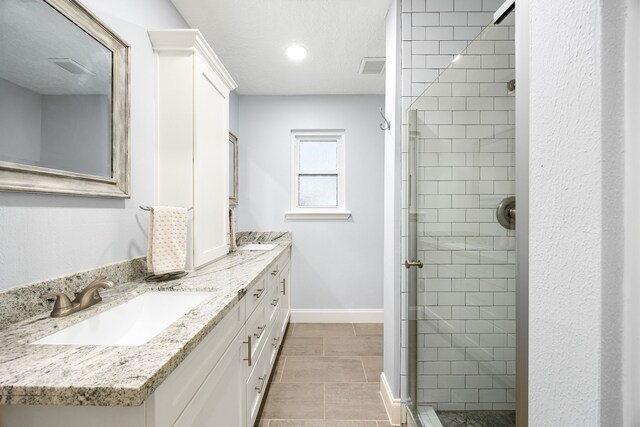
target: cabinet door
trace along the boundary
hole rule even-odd
[[[228,139],[228,91],[222,90],[223,84],[208,64],[201,58],[196,55],[195,100],[196,106],[195,111],[194,184],[194,268],[199,267],[228,253],[227,237],[228,229],[228,170],[229,166]]]
[[[199,390],[178,419],[175,425],[181,427],[204,426],[244,427],[246,422],[246,402],[245,369],[247,350],[247,345],[243,340],[245,338],[244,329],[236,336],[218,364],[211,372]]]

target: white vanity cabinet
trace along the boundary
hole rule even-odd
[[[277,356],[283,341],[289,317],[289,289],[290,249],[286,249],[254,283],[246,293],[188,355],[139,406],[101,406],[11,405],[0,405],[0,427],[28,426],[33,427],[76,427],[89,425],[97,427],[170,427],[212,426],[217,427],[253,427],[263,400],[270,377],[274,369]]]
[[[193,29],[148,31],[156,56],[157,78],[157,129],[156,204],[166,206],[193,207],[193,219],[189,232],[188,269],[198,268],[228,253],[228,240],[229,154],[228,150],[229,92],[236,88],[236,84],[198,30]]]

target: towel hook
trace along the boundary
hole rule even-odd
[[[382,108],[381,107],[379,111],[381,116],[384,121],[384,123],[382,123],[379,125],[381,130],[385,131],[386,130],[390,130],[391,126],[391,124],[390,122],[384,115]]]

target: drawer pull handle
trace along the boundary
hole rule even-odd
[[[277,299],[273,299],[271,304],[274,308],[275,307],[277,306],[279,302],[279,298],[275,298]]]
[[[266,324],[262,326],[258,326],[258,332],[253,334],[259,340],[263,334],[266,329]]]
[[[280,339],[280,337],[276,337],[273,339],[274,341],[272,344],[273,347],[276,348],[278,347],[278,343]]]
[[[269,273],[273,276],[276,276],[278,272],[278,270],[274,270]]]
[[[248,366],[251,366],[252,364],[252,360],[251,351],[252,343],[251,345],[252,340],[251,335],[248,335],[248,337],[247,341],[243,341],[243,344],[247,344],[247,358],[246,358],[242,360],[248,361]]]
[[[262,392],[267,375],[266,374],[258,378],[260,381],[260,385],[254,388],[258,391],[258,395],[259,394]]]
[[[263,293],[264,293],[265,289],[264,287],[256,290],[258,291],[254,293],[253,296],[257,298],[260,298]]]
[[[284,277],[281,282],[283,286],[282,289],[282,294],[285,295],[286,295],[286,280]]]

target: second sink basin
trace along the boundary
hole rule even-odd
[[[239,250],[250,251],[268,251],[273,249],[277,247],[279,245],[275,244],[246,244],[248,245],[239,246],[238,248]]]
[[[85,345],[126,346],[138,346],[146,343],[188,312],[214,294],[210,292],[148,292],[60,331],[34,342],[34,344]]]

